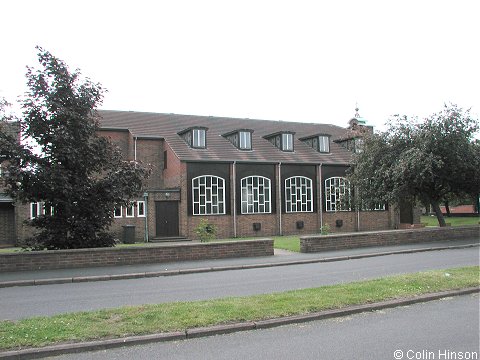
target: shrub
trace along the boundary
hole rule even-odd
[[[217,238],[217,227],[213,224],[208,223],[207,219],[202,219],[197,227],[195,228],[194,233],[197,235],[201,242],[206,242]]]

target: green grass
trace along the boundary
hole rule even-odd
[[[477,217],[445,217],[445,222],[451,224],[451,226],[477,225],[479,224],[480,218],[480,217],[476,216]],[[439,226],[438,223],[436,216],[421,216],[421,223],[427,224],[425,225],[427,226]]]
[[[273,236],[274,242],[274,248],[281,249],[283,249],[296,252],[300,252],[300,240],[299,236],[275,236],[274,238]]]
[[[65,314],[49,317],[38,317],[15,321],[0,321],[0,349],[7,349],[45,346],[50,344],[66,342],[77,342],[105,338],[183,330],[190,328],[245,321],[253,321],[277,317],[310,313],[318,311],[399,298],[410,297],[437,291],[479,286],[480,268],[475,266],[394,276],[365,281],[255,296],[228,298],[206,301],[182,302],[126,307],[105,310]]]

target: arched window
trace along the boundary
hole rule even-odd
[[[211,175],[204,175],[192,179],[193,215],[212,215],[225,214],[225,181],[223,178]]]
[[[332,177],[325,180],[325,191],[326,207],[326,211],[347,211],[351,210],[350,199],[350,184],[348,180],[342,177]]]
[[[287,213],[300,212],[313,212],[313,199],[312,180],[306,177],[300,176],[296,176],[285,179],[285,205]]]
[[[267,213],[271,213],[271,190],[270,179],[260,176],[250,176],[241,179],[241,214]]]

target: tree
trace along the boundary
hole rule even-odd
[[[479,129],[478,121],[470,116],[470,111],[452,105],[445,105],[443,110],[432,115],[420,122],[406,116],[395,116],[387,131],[366,136],[363,152],[355,156],[349,178],[362,201],[369,203],[398,203],[400,199],[419,200],[432,205],[440,226],[446,226],[439,204],[449,195],[476,196],[480,193],[480,143],[473,138]]]
[[[106,231],[113,220],[113,209],[119,205],[124,205],[141,191],[143,181],[150,171],[140,163],[124,160],[118,148],[107,139],[96,134],[99,127],[99,117],[95,109],[102,101],[104,91],[100,84],[80,78],[80,70],[70,72],[66,64],[47,51],[37,46],[40,70],[28,67],[26,76],[29,90],[22,102],[23,114],[19,121],[22,137],[20,145],[12,136],[0,135],[2,154],[8,163],[7,190],[17,201],[44,203],[45,214],[29,221],[38,231],[26,244],[33,249],[54,249],[83,248],[114,245],[113,236]]]

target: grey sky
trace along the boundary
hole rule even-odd
[[[441,109],[444,102],[454,102],[465,108],[471,107],[475,115],[480,113],[480,77],[479,30],[480,4],[477,0],[433,1],[428,0],[380,1],[365,0],[323,1],[210,1],[105,1],[3,0],[0,4],[1,13],[2,53],[0,60],[0,95],[12,101],[25,90],[25,65],[36,65],[35,44],[41,46],[108,89],[102,108],[108,109],[241,117],[329,123],[345,126],[354,113],[355,103],[359,104],[361,114],[373,125],[382,125],[389,115],[397,113],[424,116]]]

